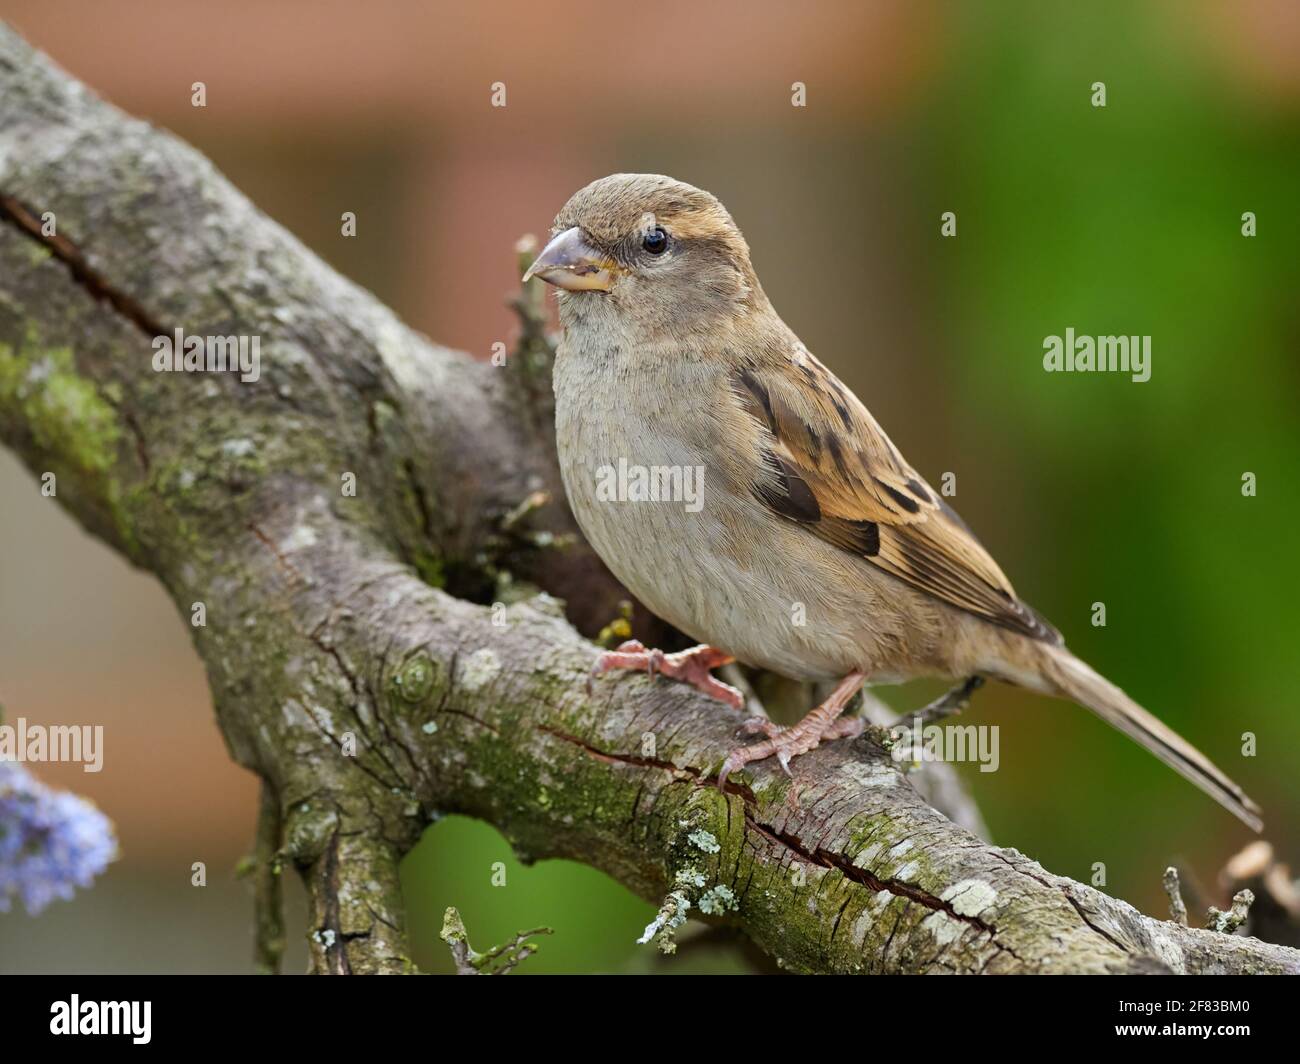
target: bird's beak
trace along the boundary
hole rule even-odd
[[[580,227],[573,227],[558,234],[549,242],[533,262],[521,280],[525,283],[535,277],[568,291],[593,291],[608,292],[620,269],[616,263],[589,245]]]

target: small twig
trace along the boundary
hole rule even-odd
[[[550,342],[545,333],[546,320],[545,305],[545,284],[539,280],[534,280],[527,284],[523,284],[511,303],[520,318],[526,342],[540,339],[544,342]],[[517,267],[522,278],[535,259],[539,249],[539,242],[533,234],[525,234],[519,238],[514,248],[517,258]]]
[[[237,871],[237,875],[251,877],[254,891],[255,965],[259,974],[279,974],[281,960],[285,947],[281,862],[279,851],[282,826],[280,805],[271,785],[263,780],[261,787],[254,856],[243,861]]]
[[[506,975],[539,949],[538,945],[527,940],[538,936],[553,934],[553,929],[546,926],[518,932],[512,939],[481,954],[471,948],[463,920],[455,906],[446,909],[440,938],[449,946],[458,975]]]
[[[474,975],[479,974],[474,962],[479,956],[470,946],[462,918],[455,907],[448,907],[444,914],[444,922],[440,937],[448,946],[456,966],[456,975]]]
[[[537,510],[547,505],[551,498],[549,492],[542,490],[537,490],[532,492],[502,518],[499,524],[500,530],[504,533],[511,533],[524,519]]]
[[[766,718],[770,720],[771,716],[744,671],[737,663],[733,662],[717,670],[718,677],[740,690],[746,701],[745,711],[751,716]]]
[[[1263,840],[1256,840],[1248,845],[1227,862],[1219,877],[1219,885],[1229,894],[1248,887],[1255,895],[1255,902],[1251,909],[1248,931],[1250,935],[1264,941],[1293,946],[1300,945],[1300,883],[1294,879],[1287,864],[1279,860],[1271,844]]]
[[[1244,889],[1234,894],[1231,909],[1225,912],[1213,907],[1208,908],[1205,927],[1225,934],[1231,934],[1247,921],[1250,908],[1254,901],[1254,893],[1248,889]]]
[[[567,550],[577,541],[573,533],[555,533],[545,528],[535,529],[528,527],[532,517],[553,501],[549,491],[538,489],[531,492],[497,520],[493,529],[485,538],[475,558],[475,565],[494,582],[496,597],[502,601],[513,602],[532,597],[541,589],[529,583],[516,582],[511,566],[511,560],[522,551]]]
[[[637,940],[638,945],[653,942],[661,953],[668,955],[675,954],[677,947],[674,938],[674,932],[685,923],[692,904],[690,899],[682,889],[669,892],[655,917]]]
[[[1171,920],[1183,926],[1188,926],[1188,912],[1182,897],[1178,870],[1170,865],[1165,871],[1163,878],[1163,886],[1169,899]]]
[[[558,342],[547,332],[545,283],[535,278],[524,284],[508,303],[519,318],[521,329],[519,340],[511,359],[518,378],[523,383],[529,411],[543,411],[551,395],[550,368]],[[527,234],[516,243],[517,266],[522,277],[538,252],[538,243],[535,237]]]
[[[526,940],[544,934],[553,934],[552,928],[539,927],[530,930],[517,932],[513,938],[500,946],[493,948],[483,955],[484,964],[488,964],[502,957],[502,963],[488,974],[499,975],[507,974],[538,949],[537,945]]]
[[[900,717],[897,723],[901,724],[904,719],[911,719],[913,731],[961,712],[969,705],[970,697],[984,682],[983,676],[972,676],[963,683],[953,688],[940,697],[918,711]]]

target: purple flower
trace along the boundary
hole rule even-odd
[[[31,776],[21,765],[0,760],[0,912],[8,911],[13,897],[19,897],[30,915],[38,914],[54,899],[71,900],[76,886],[87,888],[116,856],[117,846],[111,822],[90,801],[69,792],[53,790]]]

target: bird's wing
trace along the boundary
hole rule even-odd
[[[1004,627],[1038,639],[1059,643],[1060,635],[1031,608],[1020,601],[1006,576],[954,511],[908,465],[863,404],[814,357],[797,347],[792,359],[778,366],[757,361],[738,370],[730,381],[739,414],[759,423],[743,434],[758,440],[761,457],[753,466],[751,492],[778,515],[803,525],[813,534],[948,603]]]

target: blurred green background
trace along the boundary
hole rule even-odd
[[[432,337],[483,357],[514,328],[502,299],[514,284],[512,244],[523,231],[541,232],[573,189],[612,170],[661,170],[716,192],[744,229],[769,297],[807,345],[858,392],[912,463],[932,481],[956,473],[956,505],[1026,598],[1057,623],[1074,649],[1212,756],[1261,804],[1279,855],[1300,864],[1297,682],[1300,407],[1297,182],[1300,177],[1300,6],[1290,3],[686,4],[568,9],[516,1],[491,5],[292,3],[54,4],[0,0],[0,15],[107,98],[193,142],[274,218]],[[0,699],[12,719],[106,725],[106,768],[98,777],[52,767],[42,777],[92,796],[120,826],[124,855],[96,888],[35,918],[0,914],[0,971],[251,971],[250,899],[231,871],[252,837],[255,781],[228,763],[185,626],[157,587],[82,534],[7,454],[0,461]],[[966,720],[1001,726],[1001,771],[967,774],[995,839],[1085,882],[1104,864],[1106,891],[1161,913],[1160,872],[1172,860],[1188,869],[1194,900],[1219,903],[1215,875],[1248,833],[1207,798],[1082,710],[1000,687],[980,692]],[[480,949],[539,923],[556,928],[526,971],[749,971],[753,960],[730,942],[700,942],[668,962],[633,944],[653,910],[596,871],[559,861],[523,868],[492,828],[456,816],[433,826],[403,867],[417,961],[431,971],[451,969],[437,934],[445,905],[458,904]],[[1152,379],[1043,372],[1043,339],[1065,332],[1152,336]],[[920,685],[882,693],[901,710],[934,693]],[[192,861],[208,863],[209,887],[189,886]],[[341,238],[338,218],[356,211],[358,237]],[[208,108],[189,106],[195,80],[207,83]],[[487,105],[495,81],[509,90],[505,110]],[[956,212],[957,236],[940,237],[942,212]],[[1242,732],[1257,735],[1258,757],[1241,757]],[[807,107],[791,107],[793,82],[807,84]],[[1257,215],[1258,236],[1241,235],[1244,211]],[[1092,626],[1092,603],[1106,603],[1107,626]],[[1242,496],[1242,473],[1257,475],[1258,495]],[[1105,82],[1107,106],[1092,107],[1093,82]],[[302,930],[296,888],[290,927]]]

